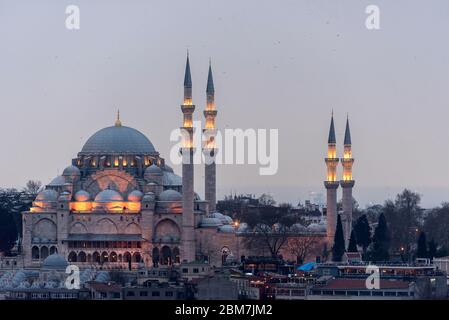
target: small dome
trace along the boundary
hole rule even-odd
[[[321,225],[316,223],[312,223],[307,227],[307,231],[312,232],[325,232],[326,230],[326,226],[322,224]]]
[[[66,182],[64,177],[60,175],[56,177],[47,185],[50,186],[63,186],[65,183]]]
[[[155,194],[152,192],[148,192],[143,196],[142,201],[149,202],[154,202],[155,200]]]
[[[223,225],[220,219],[209,217],[205,217],[201,219],[200,223],[200,227],[218,227]]]
[[[57,201],[58,197],[58,193],[55,190],[48,189],[41,191],[37,196],[35,200],[36,201],[41,201],[46,202]]]
[[[230,225],[223,225],[218,228],[219,231],[225,233],[234,233],[235,231],[234,227]]]
[[[42,268],[45,269],[65,270],[68,265],[68,263],[64,257],[58,254],[54,253],[46,258],[43,262],[42,264]]]
[[[123,201],[123,197],[120,194],[120,193],[114,190],[110,189],[106,189],[97,194],[94,201],[97,202],[106,202]]]
[[[237,232],[244,232],[248,231],[249,228],[247,223],[244,222],[240,224],[237,230]]]
[[[142,192],[138,190],[135,190],[128,194],[128,201],[135,202],[140,202],[142,200],[143,194]]]
[[[182,201],[182,195],[178,192],[174,190],[170,189],[169,189],[160,193],[159,197],[159,201]]]
[[[145,175],[162,175],[163,173],[162,169],[153,163],[152,165],[148,167],[145,171]]]
[[[165,164],[164,169],[164,171],[172,173],[174,173],[174,170],[169,166]]]
[[[229,216],[225,215],[223,215],[224,218],[228,224],[232,224],[233,223],[233,219]]]
[[[87,191],[83,190],[79,190],[79,191],[75,193],[74,197],[75,201],[81,202],[85,202],[90,200],[91,199],[90,195]]]
[[[80,175],[80,171],[78,167],[72,165],[65,168],[62,175],[65,176],[75,177]]]
[[[228,216],[224,215],[219,212],[215,212],[210,215],[210,217],[211,217],[219,219],[222,223],[223,224],[229,224],[233,222],[232,218]]]
[[[294,232],[304,232],[308,229],[306,227],[299,223],[297,223],[292,225],[291,230]]]

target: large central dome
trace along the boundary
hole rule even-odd
[[[80,153],[85,154],[105,155],[110,154],[135,154],[139,155],[156,153],[154,146],[146,136],[137,130],[126,126],[117,125],[115,126],[107,127],[98,131],[87,140]]]

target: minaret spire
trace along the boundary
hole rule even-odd
[[[347,116],[346,127],[345,131],[344,144],[345,146],[350,145],[351,145],[351,139],[349,123],[349,116]]]
[[[328,144],[334,143],[333,144],[337,143],[336,142],[336,139],[334,123],[333,115],[333,111],[332,111],[330,127],[329,132],[328,140]]]
[[[185,71],[184,82],[184,105],[188,105],[192,104],[192,82],[190,69],[189,54],[187,50],[187,55]]]

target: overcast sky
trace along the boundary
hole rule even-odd
[[[0,141],[2,153],[0,159],[0,183],[2,187],[23,186],[28,179],[38,179],[46,183],[64,169],[81,149],[87,138],[99,129],[113,124],[116,110],[120,108],[123,124],[137,129],[146,134],[164,158],[168,158],[171,146],[169,133],[181,124],[182,87],[186,49],[190,50],[194,99],[197,109],[195,120],[203,119],[208,60],[212,56],[218,113],[218,128],[279,128],[279,172],[273,176],[259,176],[257,166],[220,166],[217,170],[218,198],[230,192],[272,193],[277,200],[294,202],[307,199],[309,191],[324,192],[326,144],[331,110],[334,109],[338,148],[341,155],[346,113],[350,116],[354,158],[355,197],[362,203],[381,202],[406,186],[422,193],[424,205],[428,206],[449,200],[449,150],[448,146],[449,92],[449,4],[448,0],[416,1],[407,0],[299,1],[225,0],[215,1],[75,1],[0,0]],[[70,31],[65,28],[65,7],[71,4],[79,5],[81,13],[81,30]],[[380,7],[380,30],[370,31],[365,26],[365,7],[373,3]],[[196,167],[196,190],[203,195],[203,168]]]

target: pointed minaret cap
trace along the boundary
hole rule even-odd
[[[329,133],[328,140],[328,144],[335,144],[336,142],[335,130],[334,125],[333,114],[333,110],[332,112],[331,121]]]
[[[344,145],[351,145],[351,138],[349,124],[349,117],[347,117],[346,128],[345,130]]]
[[[117,118],[115,122],[115,126],[118,127],[122,126],[122,124],[120,118],[120,112],[118,109],[117,114]]]
[[[187,56],[185,72],[184,84],[184,88],[185,87],[191,88],[192,87],[192,83],[190,70],[189,55],[188,50],[187,52]]]
[[[214,94],[214,86],[212,73],[211,64],[211,60],[209,60],[209,67],[207,83],[206,93]]]

